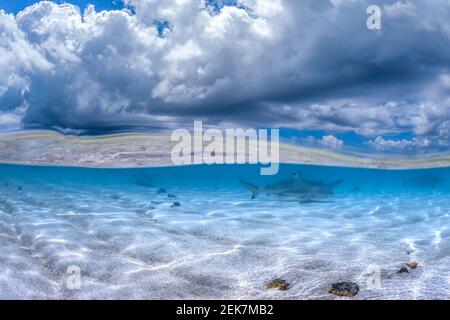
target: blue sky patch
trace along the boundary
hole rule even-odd
[[[76,5],[82,9],[83,9],[89,4],[93,4],[97,10],[108,10],[119,9],[123,8],[123,4],[121,0],[72,0],[68,1],[58,0],[52,0],[52,2],[59,4],[66,3],[70,3]],[[39,1],[33,0],[2,0],[0,4],[0,8],[4,10],[8,13],[12,13],[16,14],[24,9],[29,6],[34,4]]]

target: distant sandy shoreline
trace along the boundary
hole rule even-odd
[[[0,163],[9,164],[48,165],[101,168],[128,168],[173,166],[170,155],[172,149],[176,142],[170,141],[170,133],[123,133],[100,136],[67,136],[51,131],[26,131],[22,132],[0,133]],[[346,154],[320,149],[302,147],[286,143],[280,143],[280,162],[288,164],[301,164],[388,169],[412,169],[450,167],[450,154],[433,154],[404,158],[395,157],[391,155],[366,155]]]

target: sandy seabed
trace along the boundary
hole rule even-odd
[[[262,186],[269,181],[259,175],[258,169],[250,166],[211,166],[141,169],[91,169],[0,165],[0,298],[9,299],[182,299],[258,299],[337,299],[329,292],[332,282],[351,281],[359,284],[360,290],[355,299],[450,299],[450,183],[450,169],[412,170],[377,170],[311,166],[283,165],[279,174],[272,181],[289,178],[292,172],[301,172],[307,178],[327,182],[344,179],[332,194],[316,202],[302,204],[295,198],[261,195],[250,201],[250,192],[237,181],[241,178]],[[81,271],[80,290],[69,290],[67,269],[76,265]],[[291,284],[288,291],[268,290],[264,284],[275,278],[282,278]],[[418,261],[418,267],[405,275],[396,272],[410,260]],[[374,288],[368,284],[374,271],[379,272],[380,288]]]

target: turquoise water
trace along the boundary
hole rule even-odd
[[[285,299],[336,299],[327,292],[334,281],[354,281],[360,285],[359,299],[450,299],[450,197],[450,168],[398,171],[291,165],[282,165],[278,175],[271,177],[260,176],[258,166],[207,166],[142,169],[94,169],[0,165],[0,294],[0,298],[36,298],[177,299],[181,298],[204,299],[227,298],[251,299],[262,298]],[[239,183],[239,178],[260,186],[292,178],[295,172],[301,172],[301,178],[326,183],[343,180],[331,194],[314,197],[311,202],[302,202],[295,196],[284,197],[262,194],[251,201],[251,192]],[[266,290],[264,284],[274,278],[283,278],[292,285],[287,291]],[[77,266],[81,271],[79,289],[67,288],[69,266]],[[404,263],[413,260],[418,261],[418,267],[407,274],[396,274]],[[168,191],[158,193],[160,187]],[[380,284],[373,287],[374,279]]]

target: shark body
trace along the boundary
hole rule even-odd
[[[259,187],[243,180],[238,181],[252,192],[252,199],[255,199],[259,194],[264,193],[268,195],[299,197],[301,203],[323,202],[314,200],[312,199],[316,197],[331,195],[333,194],[333,188],[340,184],[342,180],[337,181],[330,183],[325,183],[318,181],[307,180],[300,177],[300,174],[294,174],[294,177],[291,179],[268,185],[264,187]]]

